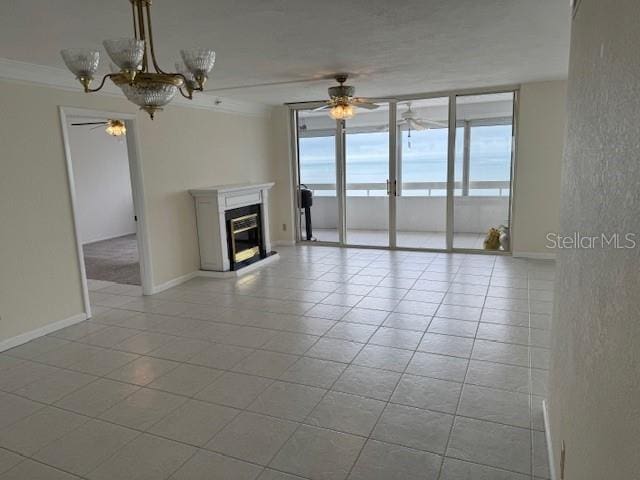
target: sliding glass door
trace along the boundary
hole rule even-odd
[[[389,109],[387,104],[381,104],[377,110],[366,110],[360,109],[355,117],[345,121],[344,134],[345,143],[344,148],[346,189],[345,194],[346,220],[345,243],[352,245],[377,246],[389,246],[389,204],[390,182],[389,155]]]
[[[338,177],[339,171],[336,152],[336,123],[328,117],[325,112],[314,112],[300,109],[297,113],[297,141],[298,175],[297,194],[299,221],[299,239],[306,241],[339,242],[340,234],[340,215],[339,200],[341,193],[337,186],[339,182]]]
[[[415,100],[398,103],[397,118],[398,145],[397,149],[396,192],[396,242],[398,247],[438,249],[446,249],[447,203],[448,127],[448,97],[423,100]]]
[[[510,251],[511,201],[516,90],[496,93],[450,94],[441,97],[400,99],[389,103],[382,103],[374,110],[357,108],[355,117],[342,121],[331,120],[326,111],[299,110],[295,111],[299,227],[298,240],[330,242],[344,245],[458,251],[477,250]]]

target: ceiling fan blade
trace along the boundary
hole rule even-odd
[[[357,98],[352,101],[353,106],[370,110],[374,110],[379,108],[379,105],[376,104],[369,101],[365,99],[359,98]]]
[[[353,105],[359,108],[363,108],[369,110],[374,110],[379,108],[379,106],[375,104],[363,103],[360,103]]]
[[[102,122],[90,122],[76,123],[72,123],[71,126],[75,126],[94,125],[105,125],[109,122],[105,121],[100,121]]]
[[[325,110],[329,108],[329,106],[330,105],[326,104],[312,110],[312,112],[316,112]]]
[[[429,125],[443,128],[447,128],[448,127],[447,123],[440,122],[427,119],[420,119],[419,122],[425,125],[425,128],[429,128]]]
[[[414,130],[419,131],[425,130],[429,128],[430,127],[419,120],[413,119],[407,119],[407,124],[410,128]]]

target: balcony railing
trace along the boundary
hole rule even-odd
[[[446,196],[447,182],[405,182],[398,190],[398,195],[409,196]],[[511,185],[509,181],[469,181],[468,194],[463,196],[482,196],[509,197]],[[347,183],[346,188],[349,195],[349,192],[358,192],[353,196],[381,196],[387,193],[387,184],[383,182],[375,182],[373,183]],[[314,183],[305,185],[313,192],[314,196],[335,196],[336,192],[336,183]],[[462,186],[462,182],[454,182],[454,189],[457,196],[463,193]]]

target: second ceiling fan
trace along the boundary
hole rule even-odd
[[[108,119],[103,121],[89,122],[71,123],[71,126],[94,126],[91,130],[105,126],[105,132],[109,135],[116,137],[122,136],[126,134],[126,126],[124,121],[116,119]]]

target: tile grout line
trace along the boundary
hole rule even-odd
[[[439,470],[437,477],[437,480],[441,479],[444,471],[444,466],[452,436],[461,402],[464,394],[466,379],[471,362],[471,357],[473,353],[473,348],[475,344],[480,323],[478,322],[470,356],[466,366],[465,372],[455,411],[453,419],[447,439]],[[492,273],[489,278],[489,284],[492,276],[495,265],[495,259],[494,259],[491,270]],[[480,317],[481,318],[487,296],[485,295]]]
[[[350,477],[360,458],[366,446],[372,438],[374,431],[391,402],[391,400],[408,367],[413,359],[422,340],[431,323],[433,316],[431,316],[429,323],[423,332],[416,346],[416,347],[404,368],[400,374],[385,404],[380,411],[367,437],[347,474],[346,478]],[[428,264],[431,265],[433,261]],[[407,292],[403,297],[407,295]],[[378,441],[380,440],[372,439]]]

